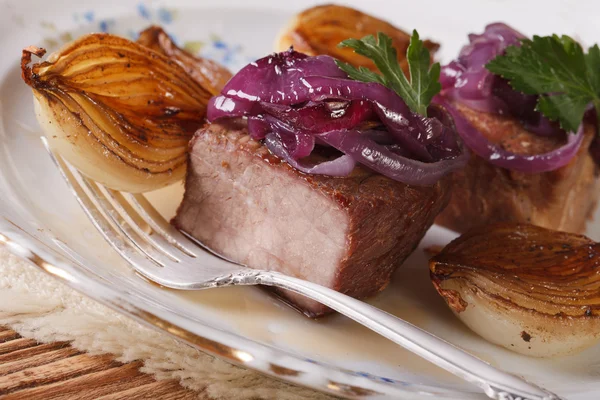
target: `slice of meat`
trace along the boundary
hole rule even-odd
[[[448,178],[430,187],[411,187],[358,167],[348,178],[303,174],[271,155],[263,145],[249,137],[244,124],[211,124],[197,132],[191,143],[185,195],[173,223],[177,227],[229,258],[254,268],[273,270],[320,284],[358,298],[370,297],[388,285],[392,273],[415,248],[448,200]],[[319,316],[331,311],[318,303],[291,292],[280,292],[282,296],[310,316]]]
[[[566,166],[550,172],[531,174],[516,172],[494,166],[478,156],[473,155],[465,169],[455,174],[451,202],[435,221],[437,223],[459,232],[464,232],[474,227],[497,222],[516,222],[527,223],[551,229],[576,233],[583,233],[588,218],[594,210],[600,191],[597,166],[590,155],[589,148],[595,134],[594,127],[586,124],[584,141],[576,157]],[[461,113],[490,140],[513,152],[521,154],[539,154],[553,150],[565,143],[555,138],[540,137],[529,132],[515,119],[499,115],[480,112],[455,103]]]

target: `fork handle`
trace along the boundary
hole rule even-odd
[[[502,400],[560,400],[560,397],[521,378],[500,370],[460,349],[444,340],[384,311],[358,300],[328,288],[276,272],[262,271],[250,278],[253,282],[243,282],[247,284],[260,284],[290,290],[317,301],[346,316],[436,365],[481,388],[489,398]]]

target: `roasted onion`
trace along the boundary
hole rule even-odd
[[[178,47],[161,27],[155,26],[151,26],[140,33],[137,42],[142,45],[160,53],[179,63],[186,71],[190,75],[202,86],[208,90],[214,95],[218,94],[223,87],[232,76],[231,72],[227,69],[219,64],[211,60],[197,57]]]
[[[489,341],[526,355],[541,357],[559,356],[578,352],[600,341],[600,245],[584,236],[554,231],[532,225],[504,223],[475,229],[463,235],[448,245],[430,261],[431,278],[437,290],[457,316],[474,331]]]
[[[90,34],[72,42],[43,62],[29,66],[32,54],[41,57],[46,51],[32,46],[23,50],[22,63],[22,78],[33,89],[36,115],[52,147],[85,175],[112,188],[132,192],[140,192],[156,189],[181,179],[185,171],[188,140],[203,122],[211,92],[194,80],[179,63],[141,45],[123,38],[107,34]]]
[[[386,22],[355,9],[337,5],[329,4],[310,8],[296,15],[281,33],[277,40],[276,51],[285,51],[292,45],[295,50],[310,55],[328,55],[356,66],[363,66],[377,72],[378,70],[370,59],[359,55],[349,48],[339,48],[338,44],[342,41],[351,38],[361,38],[368,35],[375,35],[381,31],[392,38],[393,44],[397,51],[398,60],[405,74],[409,74],[407,61],[405,56],[410,40],[410,35],[405,32]],[[439,47],[436,43],[426,40],[423,44],[430,52],[432,56]]]

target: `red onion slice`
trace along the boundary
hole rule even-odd
[[[583,124],[576,134],[568,134],[568,142],[556,150],[543,154],[525,156],[509,152],[492,143],[469,123],[456,108],[450,105],[449,99],[476,110],[496,114],[509,115],[520,121],[527,130],[535,135],[556,137],[565,133],[557,123],[550,121],[535,109],[537,96],[526,95],[513,89],[505,80],[486,69],[486,64],[499,55],[503,54],[508,46],[519,45],[523,35],[504,24],[492,24],[487,26],[481,35],[469,35],[469,44],[463,47],[457,60],[443,67],[441,73],[442,92],[434,98],[434,103],[443,105],[454,119],[457,131],[465,143],[473,152],[496,166],[516,171],[531,173],[541,173],[559,168],[567,164],[577,153],[583,139]]]
[[[277,135],[270,133],[265,138],[265,144],[272,153],[278,157],[284,160],[293,167],[307,174],[319,174],[331,176],[344,177],[349,175],[354,170],[356,163],[352,156],[348,155],[343,155],[333,160],[320,163],[313,165],[306,165],[293,158]]]
[[[212,122],[220,118],[231,118],[257,114],[261,111],[257,103],[242,99],[232,98],[222,95],[210,98],[207,109],[207,121]]]
[[[430,163],[421,162],[398,154],[385,146],[377,144],[357,131],[353,130],[344,130],[342,131],[333,131],[317,135],[319,139],[342,152],[350,156],[358,162],[377,172],[395,180],[411,185],[432,185],[450,172],[462,168],[469,156],[464,151],[459,157]]]
[[[292,128],[284,122],[269,115],[264,117],[265,121],[269,124],[273,135],[277,136],[277,137],[284,147],[289,156],[295,160],[297,160],[309,156],[313,151],[315,144],[315,136],[297,129]]]
[[[485,67],[488,62],[504,52],[509,45],[519,45],[520,41],[524,36],[515,30],[502,23],[495,23],[487,26],[482,34],[469,34],[469,43],[462,48],[459,54],[458,60],[452,62],[442,68],[440,80],[443,95],[463,103],[471,108],[484,112],[507,113],[507,106],[501,99],[494,95],[493,90],[498,78]]]
[[[511,170],[527,173],[540,173],[555,170],[568,164],[577,153],[584,137],[583,132],[583,123],[575,134],[568,134],[568,139],[567,143],[559,148],[547,153],[532,155],[521,155],[505,150],[499,146],[492,143],[479,131],[453,106],[443,99],[439,99],[435,101],[443,106],[453,118],[457,131],[466,145],[476,154],[494,165]]]
[[[252,117],[248,117],[248,130],[251,137],[256,140],[260,140],[265,138],[267,134],[271,132],[271,126],[265,121],[263,117],[256,117],[250,116]]]
[[[344,79],[315,76],[311,76],[301,79],[309,89],[310,101],[320,101],[327,98],[336,98],[350,100],[366,100],[375,104],[374,108],[381,121],[397,139],[399,143],[405,147],[422,161],[429,161],[433,160],[426,147],[431,138],[420,121],[420,116],[414,114],[396,93],[384,86],[377,83],[366,83]]]
[[[454,131],[434,117],[428,118],[411,112],[402,99],[392,90],[378,83],[368,83],[350,80],[330,56],[309,57],[292,50],[263,58],[245,67],[228,82],[221,95],[210,100],[207,117],[210,122],[222,118],[243,117],[247,119],[249,134],[256,140],[263,140],[274,154],[285,159],[289,164],[306,173],[347,176],[357,161],[390,178],[413,185],[430,185],[455,169],[465,165],[468,154],[462,148]],[[334,147],[346,154],[336,159],[314,165],[306,165],[303,159],[311,154],[316,144]],[[386,132],[370,130],[383,125]]]
[[[339,69],[332,57],[324,55],[310,57],[291,49],[284,52],[272,54],[247,65],[231,78],[221,92],[228,97],[257,102],[261,101],[289,105],[302,102],[306,92],[306,88],[300,84],[300,80],[303,76],[318,75],[342,78],[347,78],[346,73]]]
[[[363,100],[356,101],[346,101],[335,104],[323,102],[315,103],[310,103],[297,109],[290,106],[260,102],[263,112],[283,121],[299,130],[309,131],[312,133],[318,133],[340,129],[350,129],[365,121],[372,120],[374,116],[371,103]]]
[[[516,91],[502,78],[491,73],[485,66],[496,57],[504,53],[507,47],[514,45],[518,46],[525,36],[505,24],[495,23],[487,26],[482,34],[469,34],[469,43],[461,49],[458,59],[442,67],[440,78],[442,89],[441,96],[460,103],[472,109],[483,112],[506,115],[511,115],[521,121],[528,130],[537,135],[544,136],[563,134],[558,125],[547,120],[542,114],[535,110],[537,96],[529,95]]]

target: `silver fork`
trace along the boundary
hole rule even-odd
[[[184,290],[196,290],[234,285],[265,285],[293,291],[315,300],[352,319],[434,364],[479,387],[489,398],[503,400],[560,400],[559,396],[512,374],[497,369],[453,345],[403,320],[363,302],[322,286],[272,271],[252,269],[227,260],[205,246],[200,247],[169,224],[153,207],[143,195],[114,191],[83,176],[59,156],[51,151],[46,140],[42,138],[47,150],[88,217],[110,245],[141,275],[165,287]]]

